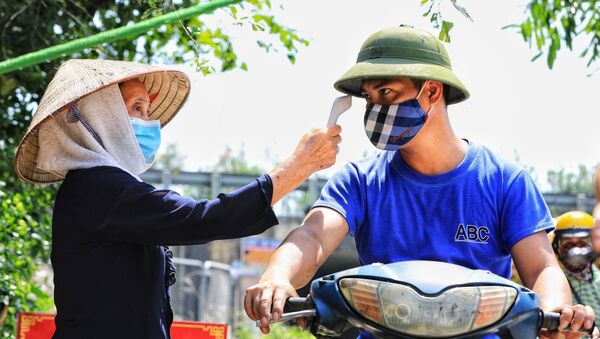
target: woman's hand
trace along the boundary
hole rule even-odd
[[[298,143],[292,155],[269,173],[273,183],[273,194],[271,205],[273,205],[282,198],[296,188],[315,172],[332,166],[335,162],[341,140],[341,128],[338,124],[327,129],[314,129],[310,132],[304,135]]]
[[[341,142],[341,128],[338,124],[328,129],[314,129],[302,137],[290,159],[297,168],[306,169],[308,176],[317,171],[330,167],[335,163],[337,154],[339,150],[338,144]]]

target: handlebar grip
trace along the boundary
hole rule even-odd
[[[310,295],[307,297],[291,297],[286,300],[284,307],[284,313],[294,312],[301,311],[314,308],[314,303]]]
[[[540,329],[545,329],[550,331],[554,331],[558,330],[560,322],[560,318],[561,314],[556,312],[546,312],[540,311],[541,315],[540,319],[541,321],[540,325]]]
[[[541,321],[540,328],[545,329],[552,331],[556,331],[559,327],[561,314],[556,312],[544,312],[540,311],[542,316],[540,317]],[[578,332],[592,334],[594,330],[595,326],[595,321],[591,328],[587,329],[582,326]]]

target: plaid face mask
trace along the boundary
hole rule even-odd
[[[396,150],[405,146],[420,130],[427,120],[428,113],[422,109],[417,99],[422,92],[426,84],[424,84],[416,97],[395,105],[389,105],[369,104],[364,115],[364,123],[366,134],[373,145],[378,148],[384,150]]]

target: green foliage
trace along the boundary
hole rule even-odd
[[[245,153],[243,148],[236,154],[232,154],[232,151],[230,147],[227,147],[225,151],[221,156],[219,160],[212,170],[216,172],[234,174],[259,175],[265,172],[263,169],[257,166],[249,164],[245,157]]]
[[[532,60],[533,61],[546,53],[546,62],[549,68],[553,68],[558,51],[565,45],[569,50],[573,50],[573,40],[578,36],[582,36],[590,40],[580,56],[588,58],[588,67],[598,58],[600,38],[600,2],[593,0],[589,1],[571,0],[533,0],[528,3],[526,13],[527,17],[521,24],[506,26],[517,28],[531,49],[532,44],[537,51]]]
[[[227,71],[237,68],[247,71],[248,65],[244,62],[239,60],[232,43],[231,36],[222,28],[218,27],[214,28],[208,23],[200,20],[205,17],[197,17],[181,22],[177,25],[164,27],[153,32],[151,42],[143,40],[138,41],[138,48],[141,43],[147,55],[151,54],[157,50],[163,50],[170,45],[175,44],[179,47],[175,54],[161,54],[162,62],[169,63],[191,61],[195,65],[197,70],[206,75],[218,71]],[[268,0],[250,0],[240,4],[229,6],[226,11],[233,22],[233,26],[242,29],[249,27],[258,34],[257,44],[268,52],[272,50],[277,52],[279,50],[273,46],[280,45],[285,48],[288,58],[293,64],[299,45],[308,46],[308,40],[301,37],[292,29],[282,25],[270,13],[272,3]],[[181,5],[175,6],[169,0],[159,5],[157,0],[149,1],[150,8],[145,12],[144,16],[160,15],[168,11],[188,6],[195,2],[191,0],[183,0]],[[276,37],[278,42],[273,42],[271,37]]]
[[[31,281],[38,263],[48,261],[50,242],[50,210],[53,198],[52,190],[44,189],[33,189],[29,188],[22,193],[17,192],[7,193],[4,186],[0,192],[0,289],[8,293],[9,305],[9,311],[4,327],[0,333],[0,338],[13,338],[15,331],[15,321],[17,313],[29,311],[45,312],[52,309],[52,299]]]
[[[563,168],[547,171],[547,181],[550,187],[550,192],[571,195],[584,194],[589,197],[594,196],[593,173],[593,169],[580,164],[576,170],[570,170]],[[552,215],[557,216],[574,209],[571,207],[559,206],[549,206]]]
[[[531,60],[533,62],[545,54],[548,67],[552,70],[559,51],[565,46],[572,51],[574,39],[579,38],[583,40],[587,40],[587,44],[580,53],[580,57],[587,58],[587,66],[589,67],[600,57],[600,1],[596,0],[530,0],[527,6],[524,20],[519,24],[506,25],[503,29],[512,28],[516,29],[521,35],[530,48],[534,48],[536,52]],[[422,16],[429,17],[435,28],[440,30],[439,37],[442,41],[450,42],[450,31],[453,27],[453,23],[443,19],[439,5],[445,0],[419,0],[421,5],[427,5],[428,9]],[[473,21],[465,8],[458,4],[456,0],[449,0],[455,8],[468,19]]]
[[[52,300],[31,281],[38,263],[48,262],[51,233],[50,228],[52,203],[57,186],[34,187],[17,179],[12,168],[14,153],[50,80],[62,62],[71,58],[113,59],[168,63],[192,62],[205,74],[237,68],[247,69],[248,65],[238,59],[231,38],[224,28],[243,29],[250,27],[255,30],[258,42],[272,46],[282,46],[292,63],[299,45],[308,45],[307,41],[297,35],[294,30],[277,22],[271,14],[271,0],[250,0],[209,15],[182,21],[175,25],[158,27],[139,37],[132,37],[86,50],[21,70],[0,76],[0,234],[0,290],[8,291],[11,305],[10,313],[0,333],[0,338],[14,337],[16,321],[15,314],[20,311],[49,311]],[[195,4],[198,0],[97,0],[93,1],[75,0],[55,0],[29,1],[0,1],[0,60],[6,60],[34,51],[125,25]],[[227,19],[229,23],[213,20],[221,15]],[[177,158],[164,159],[171,167]]]
[[[171,171],[173,173],[177,173],[181,171],[185,157],[179,151],[176,144],[170,143],[165,146],[163,151],[160,152],[157,156],[156,161],[153,165],[153,168],[158,169]]]
[[[571,171],[564,168],[553,170],[549,170],[547,173],[547,179],[550,186],[550,191],[552,192],[566,194],[576,194],[583,193],[589,196],[594,196],[593,175],[594,173],[593,168],[588,168],[587,166],[580,164],[576,171]]]
[[[545,54],[548,67],[553,68],[559,50],[564,46],[573,51],[573,41],[578,36],[589,41],[579,56],[588,58],[588,67],[599,57],[600,29],[600,2],[593,0],[589,1],[571,0],[533,0],[527,5],[526,18],[521,24],[506,26],[517,29],[530,47],[534,46],[537,51],[531,60],[533,61]]]
[[[450,33],[455,23],[448,21],[444,20],[441,11],[440,6],[443,0],[420,0],[421,6],[428,5],[428,9],[426,11],[423,15],[425,17],[429,17],[430,21],[436,29],[440,30],[438,37],[441,40],[445,42],[451,42]],[[450,2],[456,10],[462,14],[466,18],[471,21],[473,20],[465,8],[458,3],[458,0],[450,0]]]
[[[290,338],[301,339],[311,339],[315,338],[309,331],[303,330],[297,326],[293,325],[288,326],[281,324],[274,324],[270,326],[271,331],[268,335],[264,335],[260,334],[260,338],[269,339],[286,339]],[[235,331],[235,334],[238,339],[253,339],[257,337],[257,329],[249,326],[242,327]]]

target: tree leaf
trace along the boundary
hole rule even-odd
[[[7,95],[15,89],[18,83],[16,79],[11,77],[7,79],[5,78],[7,77],[3,77],[2,82],[0,85],[0,95],[5,96]]]
[[[37,287],[36,286],[32,286],[31,291],[33,294],[39,298],[46,298],[49,296],[46,293]]]
[[[449,34],[454,25],[452,22],[447,21],[443,20],[445,21],[442,21],[442,25],[441,30],[439,34],[439,39],[445,42],[451,42]]]
[[[458,4],[457,0],[451,0],[451,2],[456,9],[464,16],[472,22],[473,22],[473,20],[464,7]]]
[[[533,62],[537,60],[537,59],[543,55],[543,51],[538,51],[534,57],[532,57],[530,61]]]
[[[547,60],[547,64],[550,69],[552,69],[555,61],[556,60],[557,50],[557,49],[554,44],[551,44],[549,49],[548,51]]]

